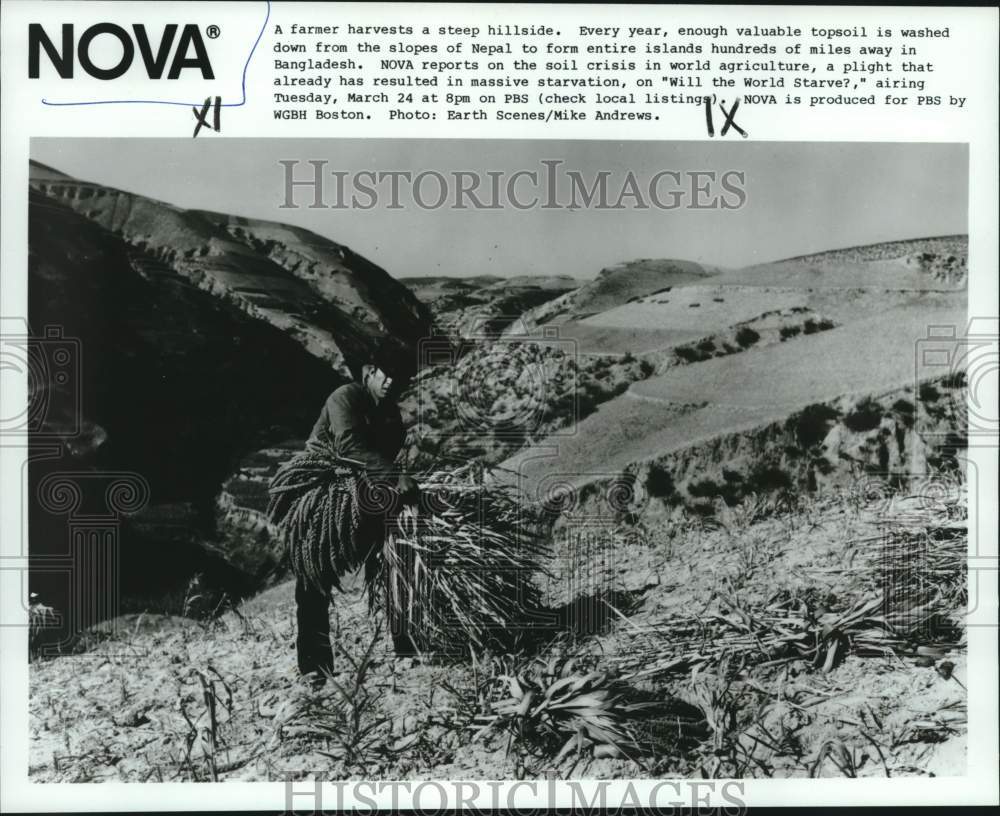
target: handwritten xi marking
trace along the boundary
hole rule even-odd
[[[734,120],[735,115],[740,103],[738,98],[727,112],[723,103],[725,100],[720,101],[719,106],[725,116],[725,120],[722,128],[720,132],[721,137],[725,137],[731,125],[743,138],[748,138],[748,133],[741,128]],[[708,135],[713,138],[715,134],[713,121],[713,117],[711,105],[715,98],[714,94],[711,98],[707,96],[704,98]]]
[[[216,132],[221,132],[221,126],[220,118],[221,112],[221,97],[216,96],[213,107],[211,97],[207,97],[200,111],[196,107],[192,107],[192,111],[197,121],[192,138],[196,137],[203,126],[207,127]],[[214,107],[213,123],[209,124],[206,119],[209,109]]]

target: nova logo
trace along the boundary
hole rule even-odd
[[[174,48],[178,25],[169,23],[165,28],[155,52],[143,24],[133,24],[134,39],[122,26],[104,22],[90,26],[82,33],[74,51],[74,24],[62,24],[60,48],[58,49],[40,24],[29,24],[28,35],[29,65],[29,78],[39,78],[41,54],[43,50],[60,77],[65,79],[74,77],[74,53],[83,70],[92,77],[102,80],[113,80],[126,74],[133,62],[137,45],[149,79],[160,79],[169,60],[170,66],[166,79],[177,80],[184,69],[199,69],[203,79],[214,79],[214,73],[198,25],[185,24]],[[91,60],[90,50],[95,39],[103,35],[108,35],[118,40],[123,51],[116,64],[109,67],[100,67]]]

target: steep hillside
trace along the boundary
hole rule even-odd
[[[123,242],[108,230],[32,192],[32,320],[41,325],[70,312],[68,329],[101,364],[84,393],[83,432],[71,437],[73,389],[42,372],[35,381],[49,396],[45,426],[61,445],[59,457],[33,466],[31,479],[68,467],[149,470],[156,506],[125,523],[122,542],[154,544],[132,567],[171,580],[177,616],[153,616],[156,606],[137,597],[111,625],[91,627],[77,649],[98,658],[89,672],[68,654],[31,661],[29,773],[34,781],[272,781],[289,779],[772,778],[962,776],[966,767],[969,519],[963,466],[971,362],[960,354],[922,356],[930,327],[965,328],[966,306],[959,238],[881,245],[716,274],[674,262],[640,262],[633,282],[616,272],[575,302],[587,283],[535,311],[534,333],[467,343],[468,351],[420,373],[403,399],[411,466],[449,469],[459,461],[508,459],[484,481],[515,479],[550,524],[538,525],[553,556],[532,578],[543,600],[508,651],[394,658],[383,621],[364,600],[360,575],[348,576],[331,612],[336,681],[318,689],[296,677],[294,588],[288,581],[241,600],[239,580],[273,568],[278,552],[263,514],[268,477],[297,449],[322,393],[340,376],[275,325]],[[216,513],[230,525],[221,566],[204,547],[195,581],[174,580],[186,539],[163,532],[172,519]],[[425,278],[419,287],[453,303],[504,283],[453,284]],[[56,555],[69,531],[55,514],[37,512],[31,527]],[[206,592],[203,577],[236,566],[225,597]],[[310,267],[243,233],[243,248],[278,255],[298,271]],[[341,310],[368,302],[338,294]],[[229,473],[214,506],[209,490]]]
[[[580,354],[641,354],[651,359],[663,357],[662,352],[709,337],[739,323],[783,313],[793,317],[807,313],[814,322],[839,325],[893,308],[919,303],[939,293],[964,291],[967,272],[967,236],[956,235],[885,243],[837,250],[725,271],[682,261],[637,261],[603,270],[596,280],[525,313],[505,331],[505,337],[544,340],[546,335],[576,344]]]
[[[283,224],[218,213],[199,212],[206,220],[224,228],[231,236],[306,283],[327,302],[334,305],[377,332],[395,337],[412,347],[428,335],[431,328],[431,314],[422,302],[404,285],[394,279],[383,269],[344,246],[304,229]]]
[[[376,338],[387,335],[399,343],[401,359],[413,360],[416,341],[433,333],[432,316],[407,288],[390,277],[386,272],[342,246],[304,230],[280,224],[187,210],[130,193],[70,178],[32,162],[29,183],[33,191],[76,212],[116,236],[139,255],[138,271],[150,277],[178,277],[295,337],[310,353],[326,361],[346,376]]]
[[[618,527],[590,522],[586,539],[567,528],[545,592],[566,614],[552,616],[552,641],[535,653],[484,655],[477,662],[440,655],[394,660],[382,620],[372,615],[355,576],[337,596],[333,622],[336,682],[316,690],[296,677],[293,585],[286,582],[216,616],[199,619],[133,614],[90,632],[86,661],[75,655],[31,662],[29,775],[34,782],[159,781],[265,782],[295,779],[599,779],[860,778],[960,776],[965,772],[968,709],[966,550],[969,523],[962,480],[943,473],[923,485],[743,499],[714,526],[692,511]],[[584,737],[539,747],[530,717],[511,731],[492,726],[517,685],[551,665],[567,668],[561,688],[618,677],[632,699],[658,702],[657,714],[627,722],[619,715],[604,717],[601,725],[635,728],[643,752],[630,758]],[[605,711],[604,687],[569,699],[584,715]],[[550,678],[541,688],[554,697],[557,689]]]
[[[82,485],[94,484],[95,493],[80,512],[106,513],[101,473],[132,473],[148,487],[147,507],[120,521],[120,602],[124,608],[160,603],[169,593],[183,592],[195,571],[208,572],[218,586],[236,595],[251,588],[251,577],[205,546],[213,536],[214,499],[219,487],[245,453],[263,446],[271,439],[306,432],[325,396],[345,378],[275,325],[173,273],[155,258],[126,244],[119,236],[33,190],[29,198],[29,322],[40,334],[46,326],[59,331],[34,343],[32,385],[39,410],[31,442],[35,455],[28,473],[32,498],[48,475],[65,471]],[[70,519],[34,498],[30,503],[32,557],[54,556],[67,552]],[[32,589],[58,606],[71,590],[62,573],[40,570],[32,575]]]
[[[342,246],[301,229],[212,213],[187,211],[145,197],[70,178],[59,171],[32,162],[29,178],[29,321],[39,339],[29,350],[35,404],[39,406],[29,483],[33,497],[49,474],[69,470],[80,483],[98,485],[97,472],[133,473],[148,492],[141,510],[121,520],[121,606],[175,609],[196,573],[203,575],[206,597],[226,592],[235,597],[254,589],[271,562],[255,548],[233,547],[227,518],[217,527],[216,498],[246,455],[285,439],[303,439],[328,394],[347,379],[377,341],[387,336],[398,346],[400,359],[415,366],[417,342],[434,332],[431,312],[385,271]],[[66,552],[70,519],[32,500],[31,553],[39,557]],[[71,587],[54,571],[34,570],[32,590],[63,607]],[[71,377],[48,357],[71,354]],[[100,513],[101,495],[84,497]],[[58,333],[50,338],[41,334],[48,326]]]

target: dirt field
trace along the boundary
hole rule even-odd
[[[802,608],[832,625],[879,598],[879,551],[864,548],[894,515],[906,516],[906,500],[881,496],[859,503],[841,495],[805,500],[790,512],[759,505],[737,507],[714,528],[691,518],[648,518],[627,536],[598,539],[607,558],[569,543],[553,567],[552,600],[597,589],[618,594],[620,614],[610,614],[603,602],[579,607],[571,649],[591,665],[626,673],[636,687],[667,701],[691,723],[692,732],[657,732],[655,751],[640,760],[574,757],[559,764],[509,751],[504,733],[475,738],[499,688],[504,664],[396,661],[386,654],[386,636],[369,614],[356,582],[337,598],[334,615],[339,686],[315,691],[296,679],[294,664],[294,607],[291,584],[277,586],[210,622],[142,615],[118,619],[115,634],[96,637],[90,653],[31,663],[29,772],[35,782],[515,778],[557,773],[560,778],[709,777],[884,777],[964,774],[967,719],[964,638],[917,654],[850,650],[820,671],[809,652],[762,662],[750,652],[741,679],[725,679],[724,665],[707,654],[675,669],[662,669],[662,658],[696,648],[679,633],[691,619],[720,625],[738,610],[747,615],[785,614],[790,628]],[[956,595],[953,611],[959,628],[964,602]],[[542,654],[547,659],[567,647],[563,639]]]

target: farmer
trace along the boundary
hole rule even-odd
[[[392,463],[404,441],[404,430],[396,400],[401,378],[392,376],[398,369],[390,355],[378,350],[358,372],[360,381],[346,384],[336,389],[326,401],[310,436],[314,439],[326,430],[334,443],[339,456],[356,462],[367,481],[377,487],[392,488],[392,494],[407,503],[415,503],[419,491],[417,483]],[[329,596],[299,575],[296,582],[298,668],[302,675],[310,674],[319,682],[324,671],[333,672],[333,656],[329,636]],[[396,605],[388,602],[388,620],[397,656],[414,655],[415,649],[402,616],[394,613]],[[380,546],[381,542],[373,542],[373,546]]]

